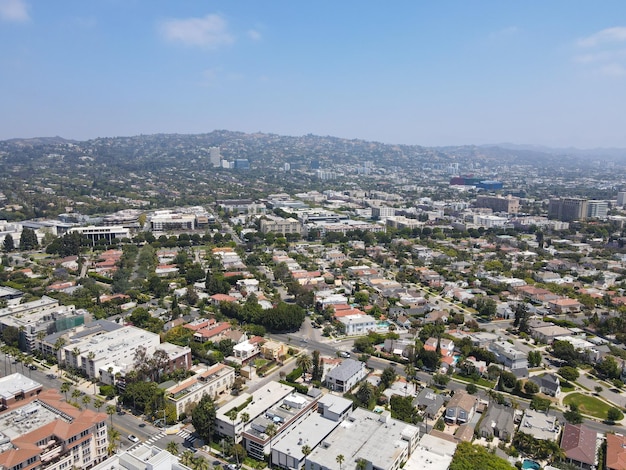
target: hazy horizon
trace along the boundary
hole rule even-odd
[[[626,21],[614,23],[626,13],[626,4],[613,0],[601,4],[562,0],[538,4],[514,4],[492,1],[475,4],[460,1],[432,4],[402,1],[383,6],[371,1],[296,3],[278,0],[266,3],[191,0],[187,2],[103,0],[99,2],[26,0],[0,0],[1,87],[3,91],[0,139],[58,136],[73,140],[161,133],[198,134],[220,129],[297,136],[311,134],[394,144],[433,146],[512,144],[585,149],[626,148],[626,135],[622,129],[626,111]]]

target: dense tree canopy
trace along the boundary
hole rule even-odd
[[[192,423],[198,435],[206,442],[211,442],[216,414],[216,408],[213,399],[208,395],[203,395],[203,396],[197,406],[192,410]]]
[[[493,470],[511,470],[511,466],[509,462],[489,452],[484,446],[476,445],[466,442],[461,442],[457,447],[451,463],[448,470],[466,470],[470,469]]]

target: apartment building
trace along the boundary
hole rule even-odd
[[[394,470],[400,469],[409,458],[418,445],[419,439],[419,429],[415,426],[391,418],[390,413],[386,411],[381,414],[377,414],[362,408],[357,408],[319,444],[305,460],[305,470],[334,470],[338,468],[337,458],[340,454],[344,456],[346,468],[354,468],[355,462],[363,460],[367,469]]]
[[[493,212],[505,212],[511,214],[516,214],[519,212],[520,202],[519,198],[509,195],[506,197],[499,196],[481,195],[476,198],[476,207],[481,208],[487,208],[492,209]]]
[[[283,218],[275,216],[266,216],[260,220],[260,231],[263,233],[271,232],[284,234],[291,233],[302,234],[302,226],[301,222],[293,218]]]
[[[208,395],[214,397],[230,391],[235,379],[235,369],[224,364],[217,364],[207,369],[205,368],[197,369],[195,375],[169,387],[165,391],[166,396],[168,401],[176,407],[177,418],[185,412],[189,416],[189,407],[199,402],[204,395]]]
[[[86,410],[81,411],[64,401],[56,390],[48,390],[39,394],[37,398],[0,415],[3,424],[0,436],[0,468],[7,469],[31,470],[42,468],[49,470],[69,470],[73,468],[87,469],[106,459],[108,442],[107,431],[107,414]]]

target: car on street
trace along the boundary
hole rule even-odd
[[[345,351],[341,351],[340,353],[339,351],[339,356],[345,358],[350,358],[351,356],[349,352]]]
[[[131,442],[135,443],[137,443],[139,442],[139,438],[136,436],[132,434],[130,434],[129,436],[128,434],[128,438]]]

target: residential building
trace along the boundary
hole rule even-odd
[[[353,468],[356,461],[364,460],[366,469],[397,470],[406,462],[415,450],[419,441],[419,431],[417,427],[391,418],[390,413],[386,411],[381,414],[377,414],[362,408],[357,408],[338,426],[315,449],[305,460],[305,470],[334,470],[338,469],[337,458],[339,454],[344,455],[346,468]]]
[[[511,370],[520,369],[528,368],[527,354],[515,348],[515,346],[505,341],[495,341],[489,345],[489,350],[495,354],[498,362]]]
[[[552,344],[556,340],[562,337],[567,336],[572,334],[571,330],[557,325],[551,324],[546,323],[545,326],[538,327],[532,328],[531,332],[531,336],[538,341],[545,344]]]
[[[306,456],[303,452],[303,448],[307,446],[311,449],[315,449],[339,425],[352,409],[352,401],[330,394],[321,397],[318,402],[318,412],[305,415],[291,427],[289,431],[279,434],[274,440],[272,446],[272,464],[281,468],[290,469],[299,469],[303,467]]]
[[[336,367],[329,371],[325,378],[326,385],[331,391],[335,391],[343,393],[350,391],[355,385],[366,377],[368,372],[367,371],[366,364],[363,362],[351,359],[346,359]]]
[[[71,338],[61,349],[62,362],[67,366],[82,370],[90,378],[99,378],[103,371],[107,371],[107,367],[115,365],[123,369],[134,366],[136,351],[140,348],[145,348],[147,354],[153,354],[160,344],[160,339],[159,335],[131,326],[126,326],[116,330],[85,338]]]
[[[337,320],[345,326],[345,334],[349,336],[356,335],[363,335],[370,331],[376,330],[376,319],[369,315],[355,314],[357,315],[348,315],[337,318]]]
[[[178,456],[173,455],[167,451],[156,446],[151,446],[143,443],[132,447],[110,457],[101,463],[91,468],[91,470],[192,470],[191,468],[181,463]]]
[[[491,438],[495,437],[505,441],[511,441],[515,430],[514,415],[514,411],[511,407],[507,407],[493,403],[489,405],[486,413],[484,413],[478,431],[480,436],[486,438]]]
[[[553,414],[551,415],[536,410],[526,409],[523,416],[518,430],[526,434],[529,434],[537,439],[550,440],[555,441],[559,435],[560,429],[557,416]]]
[[[589,470],[597,468],[598,461],[597,456],[598,444],[598,436],[597,432],[582,424],[574,425],[566,422],[563,431],[560,446],[565,453],[566,461],[582,469]]]
[[[454,424],[461,424],[469,422],[472,418],[476,409],[477,401],[476,396],[469,394],[463,390],[457,390],[447,405],[445,413],[445,421]]]
[[[276,341],[267,341],[261,345],[261,355],[265,358],[271,360],[280,360],[286,353],[286,347],[284,343]]]
[[[270,448],[274,442],[278,442],[290,434],[294,428],[309,416],[315,413],[316,409],[317,399],[306,395],[299,394],[294,391],[278,401],[272,400],[274,404],[265,408],[264,414],[251,420],[241,435],[243,440],[243,446],[251,457],[261,460],[270,452]],[[276,433],[273,437],[267,431],[270,426],[273,426]]]
[[[260,222],[260,231],[263,233],[267,233],[272,232],[284,234],[290,233],[301,234],[302,232],[302,226],[301,222],[293,218],[284,218],[266,215]]]
[[[435,419],[444,403],[444,399],[442,395],[435,392],[433,389],[427,387],[422,389],[413,402],[414,406],[423,411],[424,415],[427,419]]]
[[[235,369],[224,364],[219,363],[207,369],[203,368],[195,370],[196,374],[182,381],[171,386],[165,390],[166,399],[175,406],[177,417],[184,413],[190,416],[190,407],[198,403],[204,395],[214,397],[230,391],[234,383],[235,377]]]
[[[418,446],[403,467],[403,470],[447,470],[451,464],[457,445],[456,443],[446,439],[429,434],[424,434],[421,439]]]
[[[626,470],[626,436],[622,434],[618,434],[606,433],[606,440],[607,445],[606,450],[606,470]]]
[[[566,298],[560,298],[548,302],[548,305],[551,311],[556,314],[572,313],[576,313],[580,312],[582,308],[582,304],[578,301],[574,299]]]
[[[242,432],[250,426],[250,423],[258,417],[263,416],[266,410],[282,400],[286,397],[294,392],[294,388],[274,381],[272,381],[257,390],[252,394],[246,393],[242,393],[226,405],[217,410],[215,429],[219,435],[233,439],[237,443],[241,442],[242,438]],[[227,414],[231,409],[239,409],[240,412],[234,422]],[[247,414],[248,418],[246,422],[242,422],[242,415]]]
[[[549,373],[539,376],[533,376],[528,379],[537,384],[539,387],[540,392],[553,397],[557,397],[561,394],[560,379],[554,374]]]
[[[11,445],[3,445],[0,449],[0,468],[13,470],[43,468],[50,470],[60,470],[73,468],[89,468],[105,459],[107,455],[108,438],[107,433],[107,414],[86,410],[79,410],[64,401],[56,390],[47,390],[31,401],[18,408],[12,409],[0,415],[3,425],[0,434],[0,442]]]

